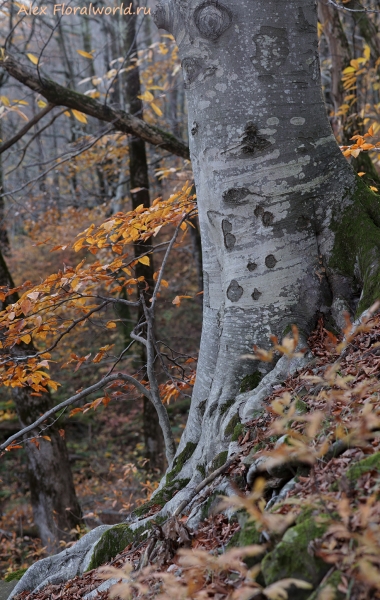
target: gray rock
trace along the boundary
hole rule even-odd
[[[110,525],[102,525],[93,530],[83,537],[71,547],[58,554],[43,559],[33,564],[26,572],[11,592],[8,598],[10,600],[15,596],[23,591],[37,592],[46,586],[52,584],[57,584],[65,582],[86,571],[90,563],[92,551],[95,545],[104,532],[113,526]]]

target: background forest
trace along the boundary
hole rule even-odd
[[[0,459],[0,578],[8,580],[48,553],[67,546],[96,525],[118,523],[150,498],[167,466],[170,439],[162,435],[156,410],[134,381],[154,392],[149,372],[150,367],[171,425],[174,442],[178,444],[189,409],[202,323],[202,261],[191,166],[187,151],[188,129],[184,82],[174,37],[156,28],[150,16],[94,15],[26,15],[23,2],[0,0],[0,40],[12,57],[8,67],[0,63],[0,275],[0,325],[7,328],[7,336],[1,333],[0,444],[38,417],[51,405],[60,403],[120,370],[129,377],[120,388],[96,389],[61,414],[53,429],[65,447],[81,512],[65,532],[49,542],[41,536],[41,524],[33,513],[33,486],[39,487],[35,464],[26,455],[52,443],[49,428],[5,448]],[[320,55],[323,91],[332,129],[344,153],[366,185],[374,191],[380,190],[380,0],[318,0]],[[312,340],[325,363],[336,359],[339,340],[320,327]],[[220,518],[212,525],[223,545],[236,530]],[[139,123],[128,123],[120,111],[144,120],[151,128],[138,138]],[[145,307],[154,307],[154,326],[146,325],[139,298]],[[9,363],[8,340],[17,340],[17,350]],[[32,355],[24,370],[16,365],[18,356]],[[203,531],[205,549],[214,547],[209,529]],[[317,433],[318,419],[310,425],[309,438]],[[38,69],[34,80],[29,76],[27,64]],[[92,4],[100,9],[113,3],[98,0]],[[96,105],[75,96],[74,91],[96,101]],[[208,565],[219,577],[223,567]],[[147,0],[143,6],[153,11],[155,2]],[[245,432],[238,430],[235,441],[243,441]],[[135,338],[145,334],[147,346]],[[275,410],[264,424],[268,429]],[[19,303],[13,312],[8,302]],[[344,519],[347,506],[339,506]],[[27,415],[29,402],[35,412]],[[83,6],[75,0],[69,6]],[[149,364],[149,351],[155,355]]]

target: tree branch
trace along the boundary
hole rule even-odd
[[[117,110],[85,95],[69,89],[46,77],[38,76],[34,70],[21,64],[3,49],[3,57],[0,52],[0,66],[8,72],[14,78],[34,91],[40,94],[51,104],[58,106],[62,106],[82,112],[99,120],[113,124],[116,130],[139,137],[150,144],[160,147],[182,158],[189,159],[189,149],[181,140],[157,127],[149,125],[142,120],[121,110]]]
[[[1,154],[16,143],[36,124],[47,114],[54,108],[54,105],[49,104],[45,107],[27,123],[25,125],[20,131],[9,140],[0,145],[0,154]]]
[[[104,378],[100,381],[92,386],[89,387],[68,399],[62,402],[46,412],[33,423],[8,438],[4,443],[0,445],[0,450],[4,450],[12,444],[13,442],[34,429],[48,418],[54,415],[58,411],[71,405],[86,397],[90,394],[104,387],[113,381],[122,380],[134,385],[139,392],[145,396],[151,401],[152,400],[150,392],[137,380],[133,377],[122,373],[118,373]]]

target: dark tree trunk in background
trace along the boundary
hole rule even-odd
[[[59,542],[76,539],[70,531],[82,523],[82,515],[80,506],[76,496],[65,440],[61,435],[57,425],[53,424],[45,432],[51,441],[39,439],[39,448],[29,441],[25,441],[25,446],[31,502],[33,510],[34,522],[38,529],[39,535],[48,553],[55,553],[61,549]],[[12,395],[15,404],[21,427],[29,425],[52,406],[52,401],[49,393],[34,397],[32,388],[13,388]],[[0,286],[7,286],[14,287],[12,279],[3,257],[0,252]],[[14,349],[14,356],[22,356],[34,354],[35,350],[32,344],[21,344]],[[6,304],[16,302],[19,298],[15,294],[6,299],[6,303],[0,303],[0,310],[4,309]],[[29,439],[38,434],[37,430],[26,435],[24,439]]]
[[[149,177],[145,142],[139,138],[129,137],[129,159],[130,185],[133,210],[142,205],[147,208],[150,206]],[[145,452],[148,461],[147,466],[148,470],[155,469],[164,470],[165,458],[163,438],[159,424],[158,416],[152,403],[144,396],[143,403],[143,421]],[[143,118],[143,105],[140,98],[141,90],[139,68],[137,64],[132,70],[126,72],[125,87],[126,110],[136,117]],[[137,41],[136,18],[132,16],[126,20],[125,41],[125,52],[129,59],[137,58]],[[153,255],[151,253],[149,266],[138,262],[136,266],[136,277],[144,276],[145,280],[149,286],[149,290],[143,293],[148,306],[154,285],[153,274],[154,274]],[[149,242],[134,245],[136,259],[146,252],[152,247]],[[141,355],[142,365],[146,365],[146,354],[145,347],[141,345]],[[139,320],[144,318],[142,307],[138,316]],[[134,11],[138,3],[134,2]]]
[[[274,365],[241,358],[252,353],[253,345],[268,347],[270,334],[282,338],[294,323],[305,340],[322,314],[340,327],[344,310],[361,313],[380,295],[380,201],[356,175],[342,154],[332,133],[322,96],[318,49],[316,0],[207,0],[203,1],[161,0],[156,7],[155,23],[176,37],[184,74],[189,111],[190,149],[197,193],[203,253],[204,283],[204,310],[202,339],[196,380],[189,417],[178,451],[188,458],[177,478],[191,480],[187,487],[176,495],[167,507],[171,511],[202,478],[201,472],[210,468],[215,457],[228,450],[231,437],[227,425],[237,416],[243,423],[252,419],[255,394],[239,396],[240,387],[245,376],[265,377]]]

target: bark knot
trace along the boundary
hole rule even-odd
[[[232,11],[217,0],[207,0],[195,9],[194,17],[195,23],[201,35],[206,38],[212,41],[216,41],[229,27],[232,21]]]
[[[232,280],[229,286],[227,291],[227,295],[228,299],[232,302],[238,302],[242,296],[244,291],[242,287],[240,286],[236,280]]]

